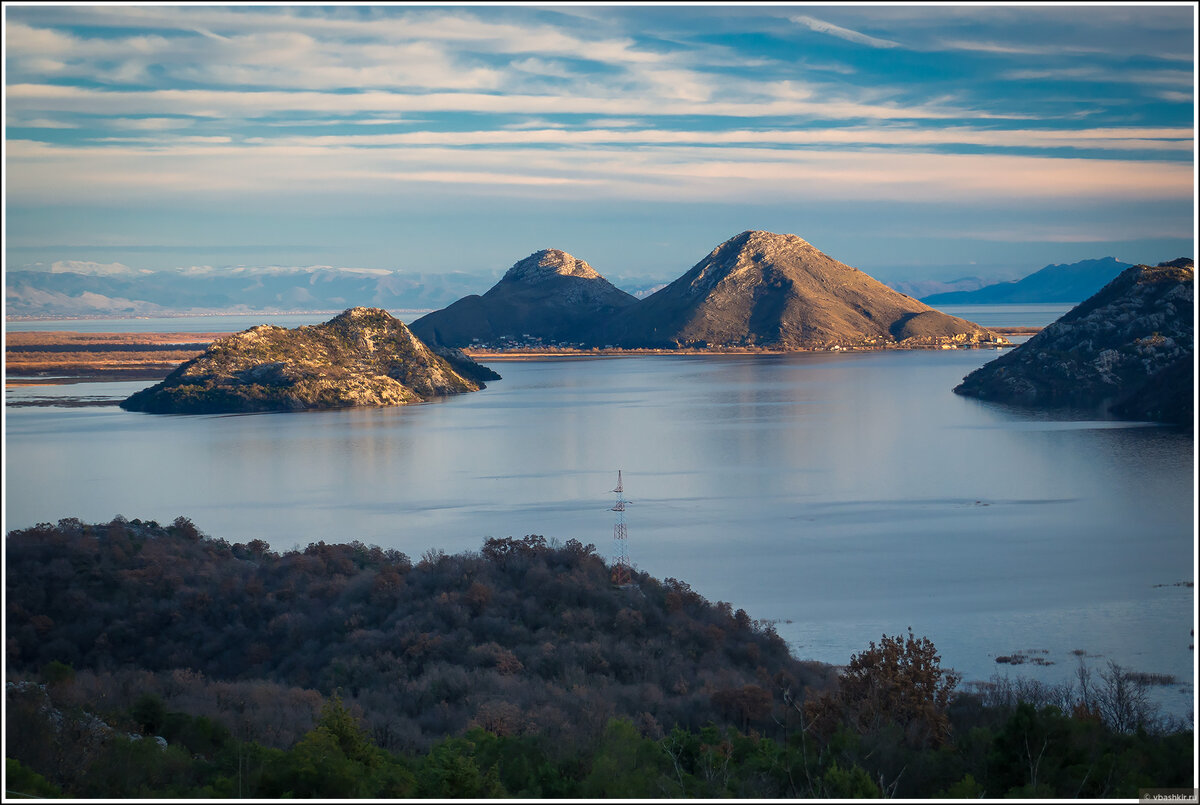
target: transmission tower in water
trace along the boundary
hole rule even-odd
[[[627,545],[627,532],[625,520],[626,501],[623,496],[623,487],[621,473],[619,469],[617,485],[613,492],[617,494],[617,500],[611,510],[617,513],[614,534],[612,582],[619,587],[625,587],[631,585],[631,573]]]

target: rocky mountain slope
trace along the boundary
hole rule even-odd
[[[1138,265],[1125,270],[1117,278],[1021,346],[969,374],[954,392],[983,399],[1034,405],[1094,408],[1123,417],[1190,424],[1193,416],[1194,268],[1191,258],[1182,258],[1153,267]]]
[[[1131,265],[1109,257],[1099,259],[1085,260],[1070,264],[1055,264],[1049,265],[1017,281],[993,284],[974,290],[964,290],[935,293],[920,298],[928,304],[1000,304],[1023,303],[1077,303],[1089,297]]]
[[[683,276],[618,316],[606,334],[612,343],[627,347],[761,347],[784,349],[847,347],[904,347],[1008,343],[1004,339],[968,321],[943,314],[826,255],[797,236],[748,230],[725,242]]]
[[[411,330],[428,343],[458,347],[469,346],[475,343],[494,345],[511,342],[591,344],[598,329],[617,312],[635,303],[635,297],[615,287],[585,262],[557,249],[547,249],[535,253],[513,265],[497,284],[482,295],[471,295],[457,301],[446,308],[426,315],[411,324]]]
[[[153,413],[218,413],[398,405],[426,401],[437,396],[479,390],[483,384],[464,376],[412,334],[404,324],[381,309],[352,307],[324,324],[288,329],[264,324],[216,341],[201,355],[181,365],[162,382],[134,394],[120,404],[123,409]]]

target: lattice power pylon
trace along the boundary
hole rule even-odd
[[[631,571],[629,562],[627,542],[627,530],[625,520],[626,501],[623,496],[623,487],[621,473],[619,469],[618,474],[618,483],[613,492],[617,494],[617,500],[611,510],[617,513],[617,520],[614,526],[614,538],[612,580],[615,585],[625,587],[631,585]]]

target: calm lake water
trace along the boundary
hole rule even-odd
[[[105,522],[116,514],[168,522],[182,513],[208,533],[235,541],[264,538],[277,550],[351,539],[402,549],[416,560],[426,549],[477,550],[486,537],[533,534],[589,542],[611,555],[616,470],[624,472],[630,559],[656,577],[682,578],[710,600],[726,600],[757,618],[773,619],[798,656],[841,664],[881,635],[913,630],[934,640],[945,662],[977,680],[1002,672],[1065,682],[1081,649],[1097,668],[1110,659],[1137,670],[1173,674],[1181,683],[1154,691],[1156,698],[1181,716],[1193,708],[1193,588],[1174,584],[1194,580],[1193,439],[1168,428],[1042,413],[961,398],[949,391],[965,374],[1000,354],[989,349],[774,356],[667,356],[494,362],[503,377],[481,392],[403,408],[253,415],[166,416],[126,413],[117,408],[6,408],[6,528],[69,517]],[[54,395],[123,398],[145,382],[8,389],[8,401]],[[1055,665],[1008,669],[995,656],[1033,650]]]

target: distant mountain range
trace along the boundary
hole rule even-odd
[[[325,266],[262,266],[196,267],[161,270],[135,269],[116,262],[58,261],[45,268],[6,271],[6,315],[17,317],[160,316],[182,313],[258,313],[338,311],[358,304],[393,310],[439,310],[482,291],[497,280],[498,270],[447,273]],[[1130,265],[1108,257],[1069,264],[1048,266],[1020,280],[990,284],[978,276],[952,280],[892,280],[888,286],[925,304],[1079,303]],[[626,276],[616,278],[625,295],[645,300],[667,287],[659,278]],[[498,289],[485,306],[494,312],[498,296],[504,295]],[[614,291],[616,284],[604,281]]]
[[[917,299],[922,299],[934,294],[976,290],[999,281],[999,278],[987,279],[974,276],[948,280],[889,280],[884,282],[890,287],[900,292]]]
[[[326,266],[265,266],[195,267],[160,270],[135,269],[119,263],[104,264],[86,261],[58,261],[45,268],[5,271],[6,315],[20,317],[160,316],[184,313],[260,313],[338,311],[360,304],[392,310],[437,310],[469,294],[478,293],[496,281],[497,271],[443,273]],[[631,293],[643,297],[663,286],[660,279],[630,275],[621,279]]]
[[[490,283],[495,275],[460,272],[442,273],[322,266],[296,267],[200,267],[153,271],[133,269],[122,265],[64,261],[40,271],[23,270],[6,272],[6,315],[15,316],[163,315],[204,312],[240,313],[342,310],[357,304],[394,310],[425,310],[439,308]]]
[[[977,289],[958,288],[919,297],[922,301],[932,305],[957,304],[1078,303],[1091,296],[1131,265],[1111,257],[1098,258],[1069,264],[1055,264],[1049,265],[1019,280],[988,285]]]
[[[672,283],[640,300],[614,287],[586,263],[558,250],[545,250],[520,261],[484,296],[471,296],[413,322],[411,330],[426,342],[454,347],[500,347],[545,345],[641,348],[757,348],[782,349],[957,345],[1006,343],[996,335],[968,321],[943,314],[826,255],[797,236],[748,230],[719,245],[703,260]]]

